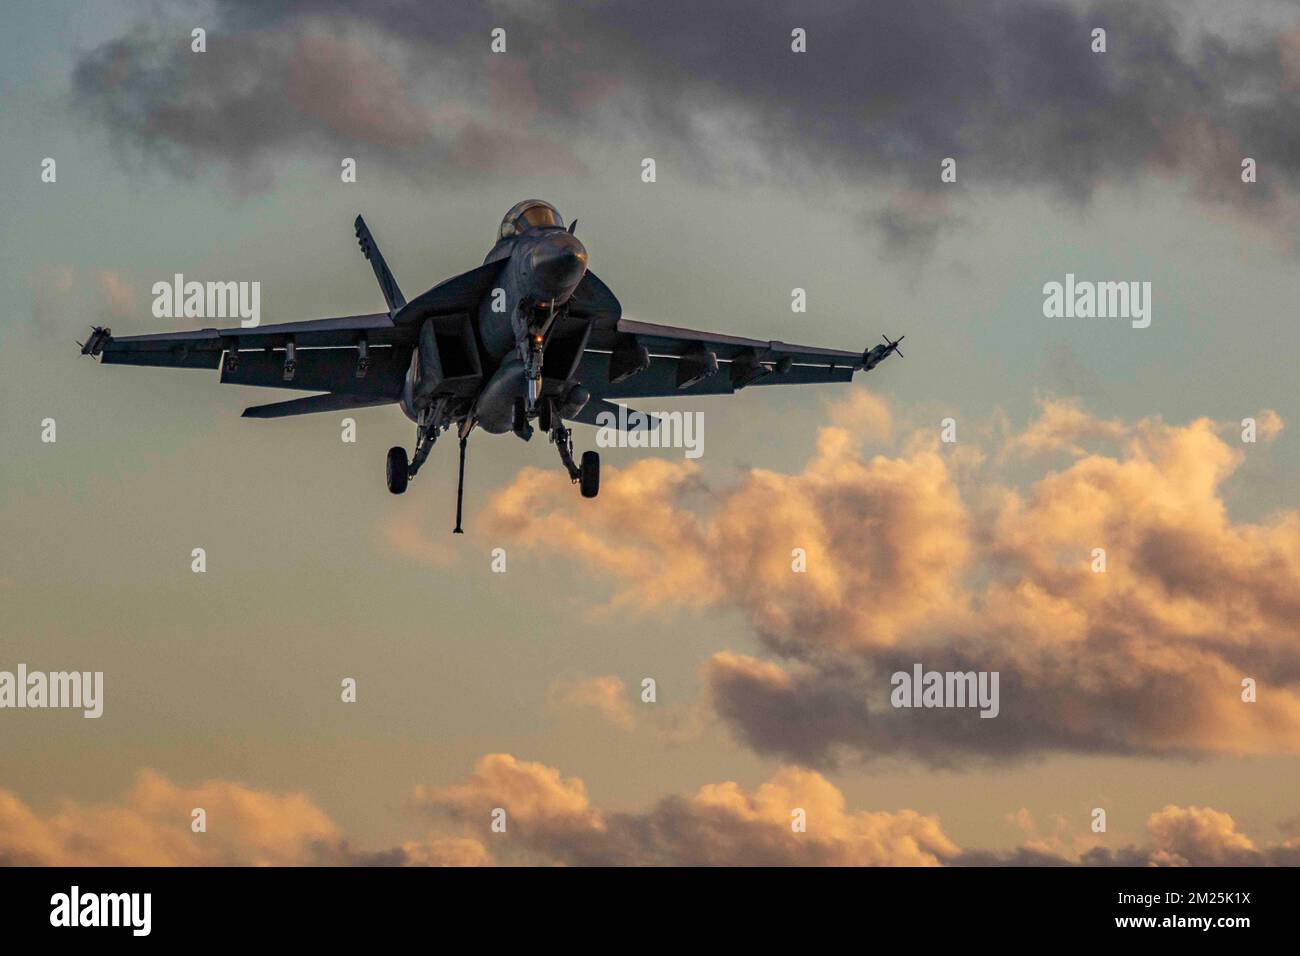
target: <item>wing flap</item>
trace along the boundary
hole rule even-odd
[[[369,349],[370,366],[363,377],[357,377],[358,351],[349,348],[296,350],[293,378],[285,379],[285,353],[281,351],[260,351],[240,352],[233,370],[228,362],[222,365],[221,382],[262,387],[273,387],[380,397],[392,402],[400,398],[411,353],[409,345]]]
[[[222,352],[218,349],[181,347],[155,348],[136,350],[105,350],[101,356],[101,363],[140,366],[184,368],[202,368],[215,369],[220,362]]]

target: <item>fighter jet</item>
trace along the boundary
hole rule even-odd
[[[528,199],[509,209],[483,265],[438,284],[410,301],[405,298],[362,217],[355,218],[355,233],[388,305],[385,312],[279,324],[116,337],[106,328],[94,327],[81,352],[108,364],[221,369],[221,382],[303,390],[320,394],[244,409],[244,417],[273,418],[396,403],[417,428],[412,455],[399,445],[387,451],[387,490],[400,495],[425,462],[439,436],[455,426],[460,450],[455,533],[461,533],[466,444],[473,429],[531,439],[535,423],[557,448],[562,464],[585,498],[597,497],[600,476],[598,452],[586,450],[576,464],[569,421],[590,425],[649,420],[624,413],[610,400],[642,397],[722,395],[751,386],[848,382],[858,370],[870,370],[899,347],[897,340],[860,352],[800,346],[624,319],[618,298],[588,267],[587,250],[553,205]]]

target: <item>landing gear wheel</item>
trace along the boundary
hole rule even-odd
[[[583,497],[590,498],[595,498],[599,492],[600,470],[600,460],[599,453],[592,451],[583,452],[581,463],[580,489]]]
[[[407,453],[403,447],[396,446],[389,449],[387,456],[387,482],[388,490],[393,494],[402,494],[407,488],[409,475]]]
[[[553,426],[553,414],[554,410],[552,401],[546,398],[538,407],[538,426],[541,431],[547,433],[551,433]]]

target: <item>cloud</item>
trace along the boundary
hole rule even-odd
[[[75,311],[76,270],[68,264],[43,265],[32,276],[30,282],[33,294],[33,305],[31,317],[31,331],[40,341],[55,341],[74,328],[69,318]]]
[[[600,817],[590,806],[584,781],[577,778],[563,778],[557,769],[535,762],[522,761],[509,754],[488,754],[479,760],[474,772],[462,783],[440,786],[417,786],[408,803],[414,810],[441,810],[460,820],[479,819],[486,830],[490,814],[498,807],[506,808],[511,819],[525,826],[538,822],[548,828],[566,830],[600,829]]]
[[[320,0],[275,7],[228,0],[217,5],[207,53],[193,54],[170,33],[137,31],[86,52],[73,71],[74,101],[87,115],[181,173],[217,165],[246,173],[276,154],[323,147],[436,179],[473,176],[515,164],[572,174],[604,146],[625,144],[634,131],[657,144],[657,157],[686,164],[697,178],[755,174],[806,186],[836,182],[885,186],[896,198],[862,213],[899,253],[924,251],[961,215],[948,208],[969,184],[1005,190],[1036,190],[1083,202],[1100,186],[1170,178],[1185,182],[1193,196],[1257,222],[1270,211],[1296,218],[1289,183],[1300,170],[1300,153],[1290,117],[1300,33],[1258,19],[1230,32],[1170,2],[1069,4],[1045,0],[1005,0],[975,7],[960,0],[921,0],[908,4],[866,4],[833,0],[809,8],[725,0],[704,5],[678,0],[643,7],[571,0],[529,6],[409,2],[359,5]],[[1240,183],[1240,161],[1249,154],[1262,165],[1259,183]],[[958,161],[958,183],[939,184],[939,163],[948,156]],[[790,52],[791,24],[807,29],[808,52]],[[490,30],[507,29],[507,53],[489,53]],[[1108,30],[1108,52],[1093,53],[1091,31]]]
[[[106,43],[83,56],[72,74],[74,107],[104,124],[119,143],[187,178],[213,168],[225,172],[236,192],[254,191],[270,185],[278,160],[324,152],[336,176],[342,157],[353,157],[360,164],[373,160],[416,177],[483,174],[516,165],[525,155],[534,170],[547,167],[572,174],[584,168],[563,142],[510,123],[496,128],[473,118],[470,105],[454,96],[452,84],[439,83],[437,102],[429,102],[415,79],[428,74],[417,62],[424,52],[399,36],[378,34],[359,18],[305,16],[290,23],[211,32],[206,54],[177,47],[173,36],[145,29]],[[512,99],[509,78],[500,81],[501,97]]]
[[[887,440],[893,436],[893,417],[888,403],[874,393],[865,389],[854,389],[848,396],[827,403],[828,417],[832,424],[847,429],[864,438]]]
[[[640,811],[608,811],[592,805],[582,779],[564,777],[558,769],[502,753],[484,755],[465,779],[448,785],[415,787],[406,806],[431,828],[427,835],[378,850],[358,849],[305,793],[278,794],[218,779],[185,789],[155,771],[141,770],[134,785],[116,802],[92,805],[65,800],[42,812],[27,805],[10,791],[0,788],[0,866],[233,866],[256,865],[480,866],[506,862],[553,865],[918,866],[953,865],[1295,865],[1300,863],[1300,840],[1262,846],[1238,831],[1230,815],[1212,808],[1167,806],[1148,817],[1146,845],[1100,846],[1094,834],[1073,834],[1064,818],[1056,819],[1052,836],[1043,837],[1026,809],[1013,816],[1028,840],[1009,852],[962,848],[947,835],[936,817],[911,810],[875,811],[850,809],[838,787],[814,770],[786,765],[752,790],[731,781],[705,785],[689,794],[665,796]],[[207,810],[207,833],[190,832],[190,811],[198,805]],[[490,831],[491,814],[497,807],[507,811],[505,832]]]
[[[1187,865],[1194,860],[1199,865],[1247,865],[1259,852],[1252,840],[1236,831],[1231,815],[1205,807],[1179,807],[1170,805],[1149,817],[1148,828],[1158,848],[1152,856],[1153,861],[1173,865]]]
[[[1064,451],[1077,458],[1086,454],[1084,442],[1120,442],[1130,433],[1122,422],[1115,420],[1100,420],[1088,414],[1075,400],[1048,400],[1041,404],[1038,416],[1025,430],[1005,445],[1003,453],[1028,456],[1041,455]]]
[[[392,848],[371,852],[358,850],[342,837],[339,827],[305,793],[273,793],[229,781],[211,780],[192,787],[181,787],[156,771],[144,769],[124,796],[114,803],[86,804],[65,800],[43,813],[27,805],[11,791],[0,788],[0,865],[37,866],[249,866],[384,865],[466,866],[490,863],[486,849],[479,842],[456,835],[435,834],[424,840],[411,840]],[[206,811],[206,833],[191,832],[192,812],[196,807]]]
[[[623,472],[614,483],[602,481],[600,509],[583,514],[552,507],[552,503],[572,488],[567,476],[553,469],[523,468],[513,483],[495,494],[481,521],[486,533],[538,547],[548,540],[565,540],[585,560],[601,563],[628,585],[616,600],[616,604],[643,605],[663,599],[691,607],[707,607],[723,599],[726,583],[716,578],[709,566],[702,525],[680,511],[681,523],[648,521],[643,511],[645,501],[679,500],[704,491],[694,462],[676,463],[645,461],[634,471]],[[617,533],[620,525],[628,521],[637,528],[637,534],[624,539]],[[648,562],[655,562],[655,574],[643,574]],[[661,561],[663,554],[676,552],[673,562]]]
[[[456,560],[456,554],[432,536],[430,529],[432,525],[432,510],[427,501],[415,500],[394,507],[388,511],[376,531],[375,537],[377,546],[398,555],[402,559],[422,566],[441,569],[453,566]]]
[[[1266,443],[1274,441],[1281,433],[1284,428],[1284,421],[1278,413],[1271,409],[1265,409],[1256,416],[1257,422],[1257,436],[1258,440]]]
[[[899,439],[900,453],[864,458],[851,432],[835,425],[819,431],[815,455],[794,475],[753,468],[729,487],[707,487],[694,464],[653,459],[606,471],[601,509],[577,511],[563,482],[529,470],[491,499],[482,522],[528,547],[566,539],[571,556],[614,585],[614,606],[655,615],[674,607],[739,611],[769,656],[724,650],[703,663],[702,673],[714,711],[756,752],[822,768],[848,756],[906,755],[939,764],[1019,758],[1055,752],[1172,755],[1300,753],[1300,510],[1286,510],[1256,524],[1231,520],[1222,489],[1256,446],[1240,443],[1234,423],[1100,420],[1071,404],[1048,402],[1023,430],[987,438],[992,455],[966,455],[962,467],[929,427]],[[973,708],[895,709],[889,704],[890,675],[919,663],[931,671],[998,671],[1002,709],[995,719],[981,719]],[[1068,467],[1025,478],[1027,454],[1066,453]],[[1256,704],[1241,701],[1242,680],[1250,676],[1263,690]],[[805,550],[807,571],[798,572],[791,553]],[[1097,548],[1105,550],[1105,573],[1093,572]]]
[[[95,275],[96,286],[98,297],[102,302],[101,317],[104,322],[109,323],[129,321],[137,316],[134,291],[128,280],[118,272],[110,269],[98,269]]]
[[[395,864],[414,866],[460,867],[491,865],[492,860],[485,846],[479,841],[466,838],[447,837],[422,841],[410,841],[402,844],[398,857],[391,862]],[[372,865],[383,865],[378,860]]]
[[[144,770],[119,804],[84,805],[66,801],[44,816],[31,809],[10,792],[0,789],[0,860],[12,865],[173,866],[212,865],[295,865],[311,860],[314,845],[338,841],[339,830],[304,793],[272,794],[225,781],[212,781],[190,788],[181,788],[156,772]],[[200,834],[191,833],[191,813],[196,807],[206,810],[208,832]]]
[[[613,675],[556,680],[547,690],[547,705],[556,712],[575,712],[581,714],[593,714],[621,729],[628,730],[634,726],[634,714],[628,698],[628,692],[622,680]]]
[[[366,865],[475,866],[492,862],[484,846],[477,841],[456,835],[436,834],[378,851],[361,851],[344,839],[337,824],[305,793],[273,793],[229,781],[213,780],[183,788],[156,771],[144,769],[124,796],[114,803],[86,804],[65,800],[43,813],[27,805],[10,790],[0,788],[0,865],[35,866],[263,866]],[[191,832],[192,812],[197,807],[206,812],[206,833]]]
[[[907,810],[894,813],[847,811],[842,794],[818,772],[785,767],[750,793],[732,781],[705,786],[691,795],[666,797],[642,812],[604,812],[590,805],[582,780],[562,778],[558,770],[503,754],[482,757],[474,773],[465,782],[445,787],[418,788],[412,804],[433,815],[449,815],[486,834],[491,811],[498,806],[508,811],[507,831],[490,837],[505,846],[522,848],[533,861],[580,865],[935,865],[956,856],[960,850],[943,832],[936,819]],[[791,828],[795,809],[805,811],[807,830],[798,834]]]
[[[867,211],[862,217],[864,225],[878,230],[886,251],[895,259],[907,260],[932,253],[943,233],[962,222],[961,218],[952,212],[952,202],[948,197],[918,189],[904,189],[895,194],[883,207]]]
[[[79,274],[78,270],[67,264],[43,265],[32,272],[29,282],[32,292],[32,309],[29,330],[39,341],[66,343],[73,338],[84,340],[92,323],[102,323],[126,332],[148,315],[137,309],[134,290],[129,279],[114,269],[100,268],[89,274]]]
[[[1104,393],[1099,375],[1081,361],[1073,348],[1068,343],[1057,343],[1047,349],[1039,375],[1040,380],[1046,388],[1055,394],[1070,396],[1090,396],[1095,400]]]
[[[1227,813],[1208,807],[1169,805],[1149,816],[1147,823],[1149,842],[1146,846],[1127,846],[1116,849],[1099,847],[1082,854],[1078,861],[1088,865],[1207,866],[1294,866],[1300,863],[1300,840],[1293,839],[1281,843],[1262,846],[1237,830],[1233,818]]]
[[[224,163],[243,171],[271,151],[290,147],[361,142],[398,151],[415,147],[431,135],[422,112],[407,99],[397,68],[357,35],[324,30],[307,21],[298,32],[263,30],[213,38],[209,52],[195,53],[158,34],[134,33],[107,43],[88,53],[76,66],[73,81],[77,107],[100,116],[110,129],[177,171],[189,174],[208,164]]]

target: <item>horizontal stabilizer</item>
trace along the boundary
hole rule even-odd
[[[276,418],[331,411],[391,404],[393,400],[383,397],[329,393],[280,402],[250,407],[244,410],[242,417],[257,418]]]
[[[592,399],[570,420],[598,427],[611,427],[624,431],[657,430],[661,422],[657,417],[601,399]]]

